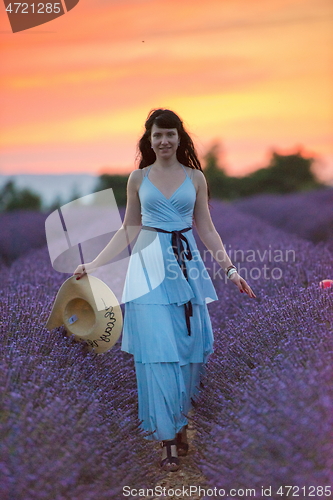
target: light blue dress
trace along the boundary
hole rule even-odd
[[[152,440],[171,440],[188,421],[186,416],[192,405],[191,400],[197,394],[201,375],[208,358],[213,351],[213,333],[207,303],[218,299],[215,289],[200,255],[191,229],[182,234],[187,241],[177,242],[178,250],[191,248],[192,260],[184,259],[186,263],[187,278],[182,270],[172,247],[172,234],[142,229],[133,248],[127,272],[122,300],[125,304],[123,332],[121,349],[134,356],[138,391],[138,411],[142,429],[151,434],[145,438]],[[139,190],[139,196],[141,204],[142,225],[172,231],[192,227],[196,191],[192,181],[183,166],[186,178],[170,198],[166,198],[162,193],[149,179],[150,166],[144,174]],[[191,300],[192,314],[190,318],[190,334],[185,317],[185,306]]]

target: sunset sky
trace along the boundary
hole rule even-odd
[[[64,15],[50,22],[22,32],[12,33],[3,2],[0,6],[0,75],[1,79],[0,116],[0,174],[47,173],[127,173],[133,169],[137,142],[143,131],[144,122],[150,109],[160,107],[171,108],[181,116],[201,156],[216,139],[221,141],[221,162],[229,175],[241,176],[268,164],[272,149],[284,154],[301,150],[306,155],[318,157],[317,172],[322,181],[333,182],[333,3],[329,0],[80,0],[77,6]]]

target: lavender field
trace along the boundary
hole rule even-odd
[[[257,295],[257,299],[249,299],[219,273],[219,266],[204,253],[204,259],[216,287],[220,300],[209,305],[215,337],[215,351],[209,361],[203,382],[204,388],[196,402],[192,423],[195,427],[196,462],[211,488],[255,488],[259,499],[261,486],[271,486],[274,493],[282,485],[297,485],[306,489],[298,491],[300,499],[325,497],[317,489],[312,496],[306,488],[332,484],[333,474],[332,431],[333,417],[332,358],[333,330],[333,289],[320,289],[319,281],[333,277],[333,252],[328,240],[317,244],[278,228],[232,204],[212,201],[212,217],[229,254]],[[109,500],[122,498],[122,486],[127,485],[143,488],[151,487],[164,476],[158,470],[159,452],[144,440],[138,428],[135,375],[132,357],[120,351],[120,340],[111,351],[99,356],[87,352],[83,346],[66,337],[62,327],[49,333],[44,327],[57,291],[67,276],[52,270],[46,246],[20,256],[9,266],[0,260],[1,417],[0,500]],[[271,493],[273,498],[280,499],[288,496]],[[199,249],[205,250],[197,238]],[[36,218],[35,229],[41,225]]]
[[[18,210],[12,212],[4,213],[0,213],[0,258],[5,264],[9,265],[19,257],[32,250],[46,245],[45,227],[44,223],[47,216],[48,215],[40,212]]]
[[[148,486],[152,480],[149,464],[155,455],[137,430],[135,378],[131,359],[119,350],[119,342],[110,352],[100,356],[87,352],[83,346],[68,338],[62,328],[49,332],[44,328],[56,292],[66,277],[51,269],[47,249],[43,248],[26,257],[18,258],[10,269],[1,266],[0,314],[1,356],[1,429],[0,496],[1,500],[69,499],[74,500],[107,499],[120,498],[122,485],[142,484]]]
[[[233,203],[234,206],[248,214],[254,215],[274,226],[281,228],[285,231],[292,233],[316,243],[323,241],[329,242],[333,250],[333,187],[326,187],[308,192],[293,193],[285,195],[280,195],[264,194],[241,199]]]

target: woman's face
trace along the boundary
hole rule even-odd
[[[167,129],[163,128],[159,128],[156,124],[153,124],[151,132],[151,144],[157,158],[161,158],[165,159],[169,158],[176,153],[179,143],[179,137],[178,132],[176,128]]]

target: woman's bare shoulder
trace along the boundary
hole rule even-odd
[[[131,171],[128,178],[127,187],[128,190],[137,192],[138,191],[141,184],[141,182],[143,178],[143,174],[142,169],[138,169]]]
[[[143,173],[146,169],[148,167],[143,167],[145,168],[139,169],[140,168],[131,171],[130,174],[131,177],[133,178],[142,177]]]

